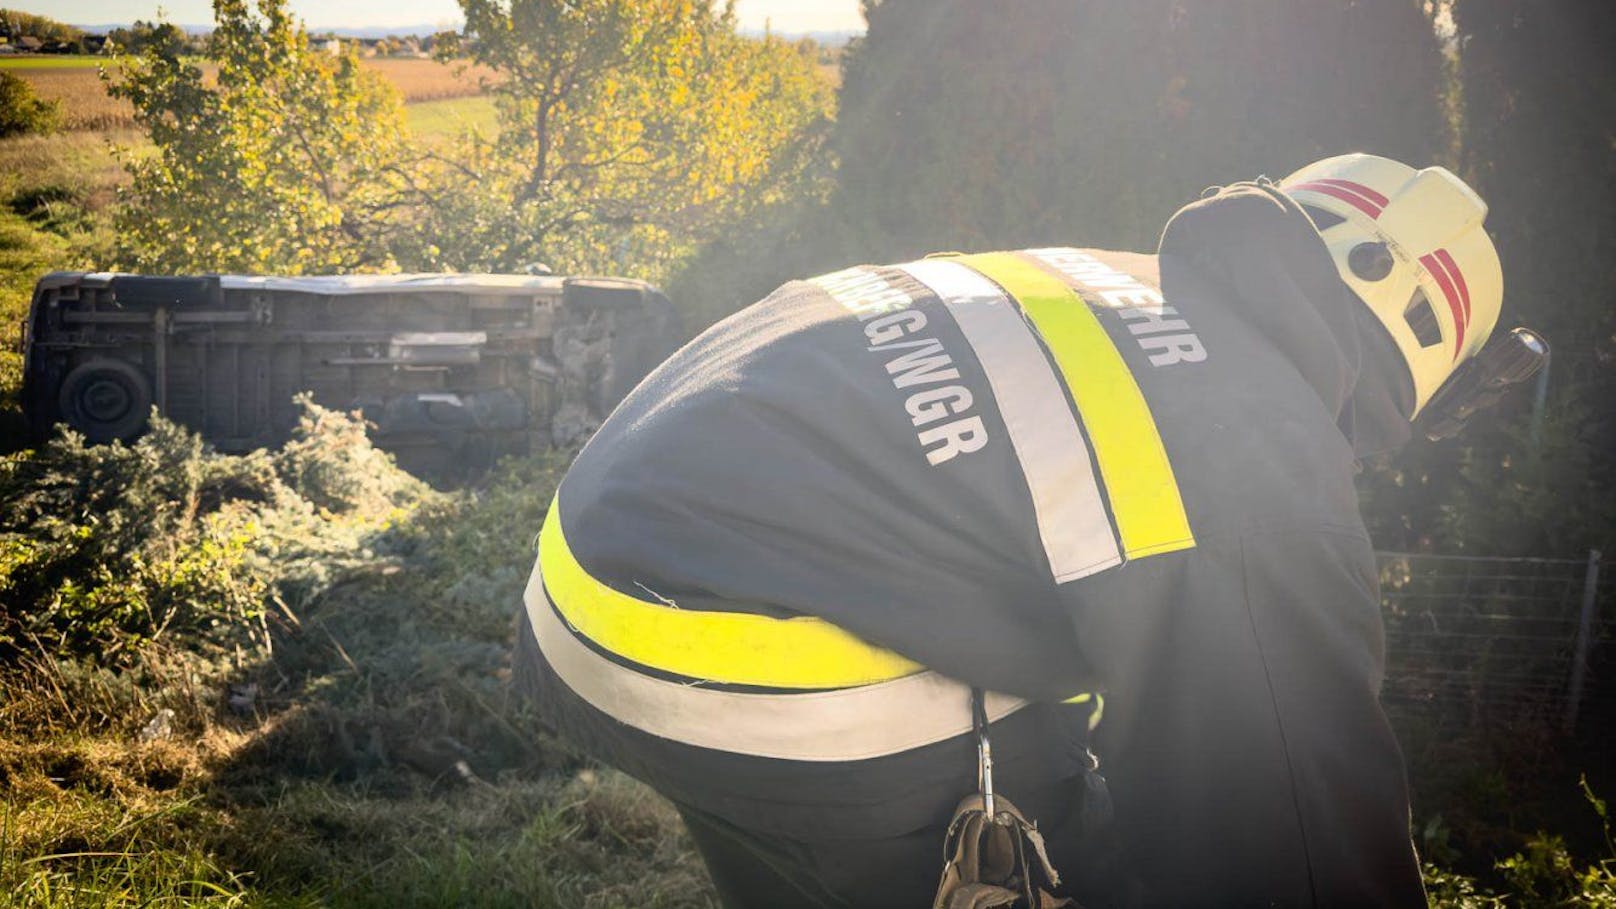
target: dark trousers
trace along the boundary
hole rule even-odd
[[[524,616],[513,667],[513,685],[537,704],[546,726],[593,756],[649,784],[679,808],[726,907],[927,907],[933,898],[943,866],[944,838],[956,804],[976,789],[975,744],[969,735],[884,758],[839,763],[770,760],[697,748],[648,735],[610,718],[576,696],[554,673],[537,648]],[[1081,837],[1086,761],[1086,710],[1057,705],[1032,705],[992,725],[998,789],[1045,833],[1056,869],[1070,880],[1085,876],[1079,862],[1089,858]]]
[[[726,909],[845,909],[849,907],[929,907],[942,871],[946,821],[899,835],[860,837],[855,829],[845,836],[804,841],[750,830],[699,809],[680,804],[679,809]],[[1084,781],[1077,779],[1043,791],[1020,794],[1030,816],[1035,816],[1050,848],[1052,861],[1063,876],[1062,894],[1091,896],[1095,883],[1084,878],[1096,856],[1083,854],[1080,816]]]

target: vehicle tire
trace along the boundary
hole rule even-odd
[[[133,439],[145,429],[153,401],[150,382],[140,370],[125,361],[103,358],[86,362],[73,369],[62,382],[58,396],[59,412],[63,421],[96,443]]]

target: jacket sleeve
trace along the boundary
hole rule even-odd
[[[1384,638],[1374,555],[1367,540],[1355,535],[1322,533],[1300,542],[1267,534],[1248,537],[1243,547],[1248,613],[1269,686],[1272,715],[1283,738],[1297,816],[1315,901],[1326,904],[1425,905],[1418,865],[1409,836],[1409,797],[1401,753],[1378,699],[1384,671]]]
[[[1125,599],[1121,587],[1111,599],[1075,603],[1074,617],[1086,641],[1106,640],[1092,651],[1106,678],[1106,708],[1096,745],[1115,795],[1120,859],[1154,904],[1242,904],[1309,905],[1425,905],[1409,834],[1408,796],[1400,752],[1377,699],[1383,667],[1382,636],[1373,552],[1360,531],[1313,529],[1232,534],[1204,539],[1194,556],[1132,586],[1144,599]]]

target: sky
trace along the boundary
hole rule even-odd
[[[314,29],[325,28],[429,24],[449,26],[460,19],[456,0],[344,0],[338,4],[325,0],[290,0],[290,7]],[[5,6],[75,24],[101,24],[126,23],[138,19],[156,20],[160,8],[169,20],[182,24],[205,24],[212,21],[210,0],[7,0]],[[759,29],[768,21],[776,32],[864,29],[858,0],[737,0],[737,13],[742,29]]]

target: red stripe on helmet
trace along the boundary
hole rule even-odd
[[[1304,190],[1328,195],[1348,203],[1373,219],[1378,219],[1382,212],[1382,208],[1371,200],[1344,188],[1317,181],[1309,181],[1288,188],[1292,190]]]
[[[1456,359],[1463,345],[1464,334],[1468,319],[1459,294],[1445,267],[1435,254],[1427,254],[1419,260],[1440,287],[1447,301],[1453,316],[1456,329],[1456,337],[1454,359]]]
[[[1471,320],[1471,301],[1467,284],[1455,261],[1446,249],[1438,249],[1433,254],[1443,265],[1452,278],[1457,288],[1464,310],[1466,322]]]
[[[1336,186],[1357,193],[1379,206],[1383,208],[1389,205],[1389,199],[1384,195],[1365,185],[1351,181],[1331,178],[1320,178],[1309,182]]]

